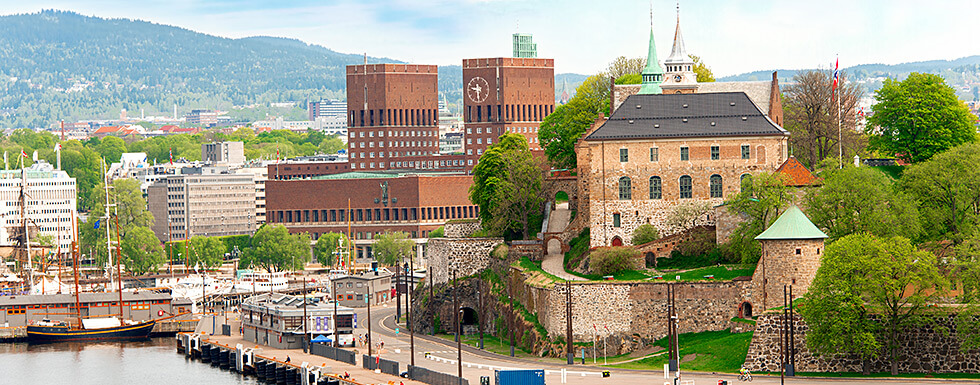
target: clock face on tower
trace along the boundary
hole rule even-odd
[[[476,103],[480,103],[486,100],[489,95],[490,89],[489,83],[481,77],[473,77],[468,83],[466,87],[467,96],[468,96],[470,100]]]

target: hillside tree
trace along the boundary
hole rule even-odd
[[[413,255],[415,246],[415,242],[411,240],[406,232],[392,232],[386,231],[376,237],[376,240],[373,246],[373,250],[375,258],[380,263],[389,266],[396,266],[401,262]]]
[[[309,233],[292,234],[282,225],[273,225],[265,224],[253,235],[251,248],[247,249],[240,262],[240,266],[256,266],[267,271],[272,272],[301,269],[309,258],[311,251]]]
[[[863,95],[862,86],[854,82],[840,81],[836,93],[832,92],[833,75],[827,71],[808,70],[799,72],[795,75],[791,84],[786,87],[784,102],[784,127],[791,132],[790,143],[793,153],[803,164],[812,169],[821,161],[828,158],[837,158],[840,151],[838,145],[842,143],[844,162],[855,155],[862,155],[867,143],[867,138],[857,130],[856,122],[857,110],[857,103]],[[844,73],[841,79],[846,79],[848,74]],[[838,98],[840,98],[840,109],[838,110]],[[840,131],[838,125],[840,121]]]
[[[869,128],[872,134],[870,144],[872,148],[911,163],[921,162],[958,145],[976,141],[977,137],[976,123],[977,117],[971,114],[965,104],[957,98],[954,90],[946,84],[943,78],[935,74],[912,73],[902,82],[886,79],[882,87],[875,94],[876,103],[872,108],[873,114],[868,118]]]
[[[126,265],[126,270],[136,276],[158,271],[159,267],[166,261],[163,249],[159,240],[152,231],[148,227],[141,226],[131,229],[120,245],[122,253],[121,262]]]
[[[912,239],[917,239],[921,228],[919,221],[919,212],[915,201],[896,185],[892,179],[879,170],[868,167],[858,167],[848,166],[843,169],[829,169],[823,173],[824,184],[809,191],[805,197],[804,204],[810,219],[817,227],[825,231],[831,241],[856,233],[869,233],[880,237],[901,236]]]
[[[313,248],[313,252],[314,256],[319,263],[324,266],[332,266],[336,260],[336,253],[341,247],[341,240],[343,243],[343,248],[349,247],[349,240],[345,234],[341,233],[330,232],[322,234],[317,240]]]
[[[934,156],[928,160],[908,167],[904,170],[901,182],[902,187],[918,201],[922,226],[927,239],[935,240],[948,239],[958,243],[968,236],[980,230],[980,166],[980,144],[970,142]]]

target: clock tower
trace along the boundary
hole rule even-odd
[[[664,94],[683,93],[695,93],[699,87],[696,74],[693,70],[694,64],[693,60],[687,55],[680,26],[679,9],[678,4],[677,13],[677,22],[673,44],[670,56],[663,62],[666,68],[666,72],[661,87]]]
[[[497,144],[499,136],[507,133],[519,133],[528,140],[529,147],[534,153],[543,154],[537,135],[540,122],[554,110],[554,60],[539,58],[499,58],[463,59],[462,70],[464,90],[463,99],[464,134],[463,143],[467,169],[471,169],[490,145]]]

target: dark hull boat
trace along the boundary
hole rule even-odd
[[[29,342],[38,343],[73,341],[111,340],[130,339],[143,339],[148,337],[154,326],[156,321],[153,320],[135,324],[93,329],[84,329],[72,328],[66,325],[35,325],[27,326],[27,337]]]

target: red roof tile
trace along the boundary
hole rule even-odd
[[[811,172],[794,157],[790,156],[775,172],[781,173],[788,176],[787,185],[799,187],[812,185],[817,179]]]

